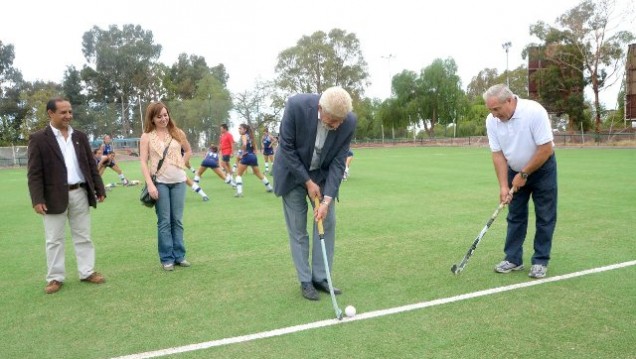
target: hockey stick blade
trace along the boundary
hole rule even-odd
[[[460,273],[463,270],[467,263],[474,253],[478,245],[481,241],[488,230],[500,212],[507,203],[503,202],[499,204],[499,205],[491,216],[486,224],[475,239],[459,264],[454,264],[451,268],[451,272],[456,275]],[[510,189],[509,195],[512,195],[515,191],[514,187]]]

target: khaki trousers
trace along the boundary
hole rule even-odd
[[[44,214],[44,226],[46,243],[47,271],[46,282],[56,280],[62,283],[65,279],[65,229],[66,221],[68,220],[76,257],[78,270],[80,279],[88,278],[94,271],[95,254],[94,246],[90,236],[91,230],[91,224],[90,209],[87,196],[86,189],[82,187],[77,189],[69,191],[69,205],[66,211],[60,214]]]

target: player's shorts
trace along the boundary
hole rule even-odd
[[[266,156],[270,156],[274,154],[274,152],[273,148],[266,148],[268,149],[263,149],[263,155]]]
[[[347,157],[353,157],[354,155],[353,151],[349,150],[347,154]]]
[[[231,156],[231,154],[227,154],[229,155],[222,155],[222,161],[225,162],[230,162]]]
[[[219,167],[218,161],[215,160],[211,158],[206,157],[202,162],[201,165],[203,167],[214,169]]]
[[[241,158],[240,162],[242,165],[251,166],[258,166],[258,162],[257,157],[254,153],[247,153]]]
[[[114,160],[107,160],[104,162],[104,166],[109,167],[111,168],[115,166],[116,164]]]

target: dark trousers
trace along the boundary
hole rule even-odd
[[[535,207],[536,229],[534,240],[534,252],[531,263],[545,265],[549,263],[553,236],[557,219],[557,166],[554,153],[540,168],[528,177],[526,185],[518,190],[514,195],[509,207],[507,219],[508,223],[506,241],[504,249],[505,260],[518,265],[523,264],[523,245],[527,233],[529,210],[529,202],[531,195]],[[511,186],[513,177],[518,173],[508,168],[508,181]]]

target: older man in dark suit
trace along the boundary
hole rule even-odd
[[[83,133],[70,127],[73,116],[70,102],[62,98],[53,98],[47,104],[46,110],[51,123],[43,129],[31,134],[28,145],[28,185],[33,207],[36,213],[43,215],[46,243],[47,271],[45,293],[50,294],[57,292],[61,287],[65,279],[64,245],[65,241],[65,226],[68,218],[75,250],[80,281],[98,284],[104,283],[105,279],[100,273],[94,271],[95,251],[91,236],[90,206],[96,207],[97,201],[102,202],[105,198],[105,188],[95,162],[87,136]]]
[[[321,202],[318,208],[314,208],[314,222],[323,219],[325,232],[325,243],[329,267],[332,268],[334,250],[336,218],[335,213],[335,204],[345,167],[346,155],[356,127],[356,119],[352,112],[352,103],[350,95],[343,88],[333,87],[326,90],[322,95],[312,94],[301,94],[290,97],[287,102],[279,132],[279,144],[273,165],[274,185],[275,194],[282,197],[284,213],[289,237],[291,253],[301,287],[301,294],[308,300],[318,300],[319,296],[315,289],[329,293],[326,270],[321,251],[320,241],[315,223],[313,227],[312,264],[309,264],[309,238],[307,227],[308,200],[313,205],[314,198],[319,198]],[[340,289],[334,288],[336,295],[341,293]]]

